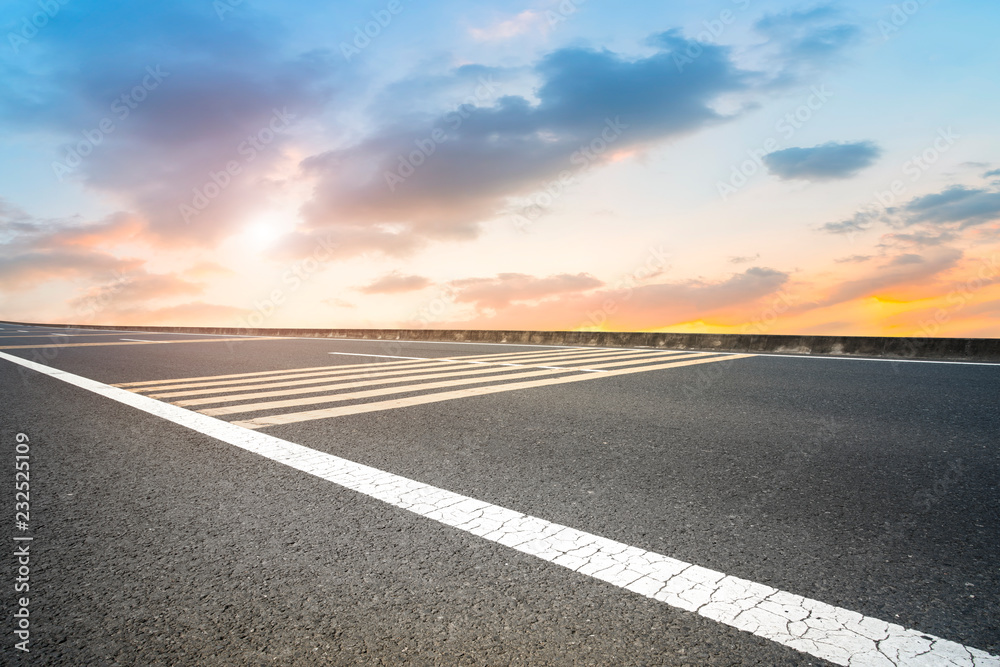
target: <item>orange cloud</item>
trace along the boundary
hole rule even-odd
[[[359,291],[365,294],[390,294],[415,291],[420,290],[430,285],[431,281],[427,277],[412,275],[402,275],[395,271],[376,280],[368,285],[358,288]]]
[[[586,329],[623,330],[649,330],[687,321],[701,314],[714,314],[721,319],[743,322],[761,309],[759,304],[778,293],[788,280],[788,274],[771,269],[755,267],[716,282],[698,280],[669,283],[656,283],[630,287],[603,288],[604,284],[589,274],[566,275],[538,278],[521,274],[503,274],[493,279],[469,279],[450,283],[457,289],[455,301],[473,304],[477,312],[471,319],[446,325],[457,328],[564,330]]]

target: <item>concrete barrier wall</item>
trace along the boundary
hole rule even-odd
[[[924,338],[831,336],[619,332],[460,330],[390,329],[306,329],[214,327],[181,327],[38,324],[6,322],[10,324],[103,330],[121,330],[172,333],[360,339],[510,343],[621,347],[640,347],[710,351],[777,353],[812,355],[857,356],[884,358],[910,358],[979,361],[1000,361],[1000,339]]]

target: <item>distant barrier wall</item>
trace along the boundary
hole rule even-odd
[[[910,358],[979,361],[1000,361],[1000,338],[930,338],[838,336],[669,333],[631,332],[464,330],[398,329],[311,329],[212,327],[78,325],[6,322],[12,324],[73,329],[120,330],[149,332],[292,337],[499,343],[617,347],[641,347],[709,351],[773,353],[891,358]]]

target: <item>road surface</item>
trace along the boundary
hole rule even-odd
[[[6,542],[3,663],[40,665],[315,664],[789,665],[1000,664],[1000,365],[511,345],[207,336],[57,329],[0,324],[0,370]],[[23,450],[30,464],[30,518],[15,518],[16,456]],[[15,593],[20,558],[29,560],[29,593]],[[22,597],[28,597],[26,629],[17,634]]]

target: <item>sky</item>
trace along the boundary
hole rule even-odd
[[[0,319],[44,323],[249,327],[589,330],[779,334],[996,337],[1000,334],[1000,59],[1000,6],[993,0],[781,2],[739,0],[608,3],[597,0],[457,1],[178,0],[144,3],[107,0],[13,0],[0,7]]]

